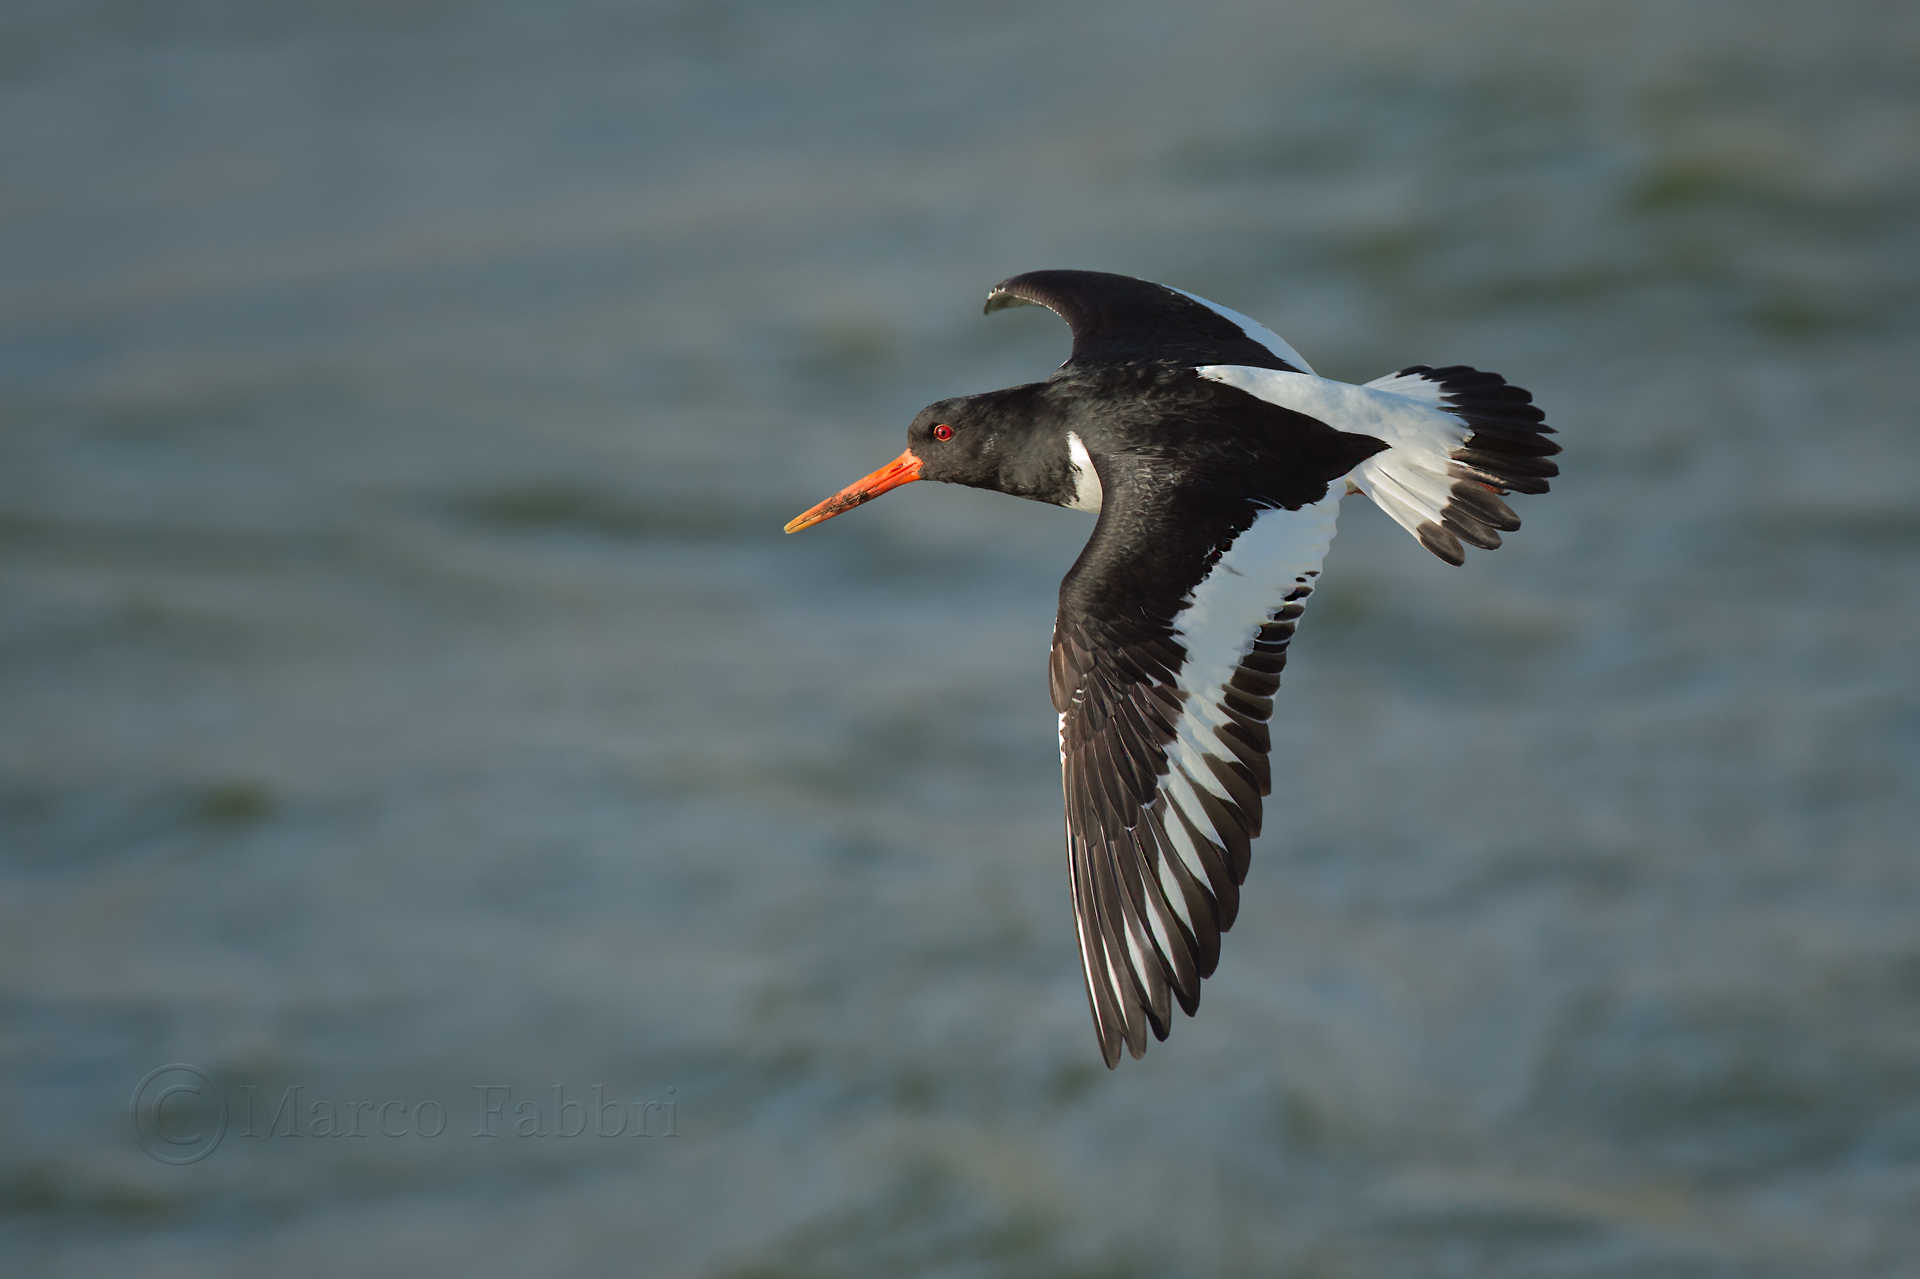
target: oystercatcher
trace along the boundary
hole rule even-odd
[[[1048,269],[1014,276],[991,290],[984,310],[1040,304],[1072,328],[1072,356],[1046,381],[937,402],[916,415],[900,457],[788,523],[792,534],[914,480],[943,480],[1098,514],[1091,537],[1062,584],[1050,663],[1051,696],[1058,715],[1072,897],[1085,982],[1100,1049],[1109,1068],[1168,1034],[1174,1002],[1192,1016],[1234,918],[1270,783],[1268,722],[1290,640],[1320,571],[1343,495],[1363,492],[1442,561],[1463,564],[1463,543],[1492,550],[1519,522],[1502,495],[1546,493],[1559,449],[1529,393],[1488,372],[1417,365],[1359,387],[1320,378],[1288,343],[1257,322],[1185,291],[1116,274]]]

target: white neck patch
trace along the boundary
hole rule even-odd
[[[1070,463],[1075,476],[1076,490],[1074,499],[1065,505],[1070,509],[1096,513],[1102,509],[1103,489],[1089,453],[1080,437],[1074,432],[1069,432]]]

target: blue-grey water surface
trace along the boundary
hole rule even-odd
[[[1005,4],[13,0],[0,18],[0,1265],[13,1275],[1255,1276],[1899,1276],[1920,1273],[1920,449],[1913,408],[1920,293],[1920,9],[1870,0]],[[1198,1017],[1111,1075],[1099,1067],[1072,943],[1045,659],[1056,585],[1091,526],[1085,515],[924,484],[790,539],[783,521],[899,452],[907,419],[929,400],[1040,377],[1067,353],[1066,328],[1042,310],[978,314],[995,280],[1044,265],[1116,270],[1178,285],[1265,320],[1330,375],[1359,381],[1411,363],[1475,363],[1531,388],[1563,433],[1565,475],[1502,549],[1452,570],[1353,501],[1293,654],[1275,721],[1276,789],[1240,915]],[[143,1154],[128,1114],[135,1084],[163,1064],[195,1064],[226,1094],[232,1124],[208,1158],[172,1165]],[[295,1097],[304,1136],[253,1112]]]

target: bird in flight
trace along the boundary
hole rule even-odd
[[[1289,644],[1319,575],[1343,496],[1363,493],[1443,561],[1462,565],[1465,545],[1491,549],[1520,524],[1503,495],[1546,493],[1559,450],[1530,394],[1488,371],[1416,365],[1360,386],[1320,378],[1287,342],[1254,320],[1181,290],[1121,275],[1046,269],[1014,276],[991,290],[984,310],[1039,304],[1068,321],[1072,355],[1048,380],[934,403],[914,417],[900,457],[795,518],[787,533],[810,527],[911,481],[939,479],[1098,514],[1091,537],[1062,584],[1050,660],[1050,693],[1057,713],[1072,897],[1080,956],[1099,1047],[1108,1068],[1168,1034],[1175,1002],[1191,1016],[1235,915],[1270,783],[1268,723]]]

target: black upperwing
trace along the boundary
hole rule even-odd
[[[1042,305],[1068,321],[1074,340],[1068,366],[1149,362],[1194,365],[1229,364],[1300,372],[1307,371],[1252,334],[1223,311],[1185,293],[1155,283],[1115,274],[1074,270],[1042,270],[1017,275],[993,287],[984,309],[989,313],[1012,305]]]
[[[1269,783],[1267,724],[1287,647],[1331,530],[1327,487],[1380,442],[1323,429],[1326,441],[1282,475],[1257,483],[1235,467],[1199,467],[1134,455],[1093,455],[1107,497],[1092,537],[1062,586],[1050,667],[1051,697],[1059,714],[1067,841],[1078,942],[1097,1038],[1110,1069],[1124,1048],[1142,1056],[1148,1030],[1165,1039],[1175,999],[1190,1016],[1198,1006],[1200,979],[1215,971],[1222,933],[1233,923]],[[1286,562],[1289,537],[1310,545],[1230,617],[1200,617],[1195,595],[1215,572],[1237,579],[1236,557],[1253,571]]]

